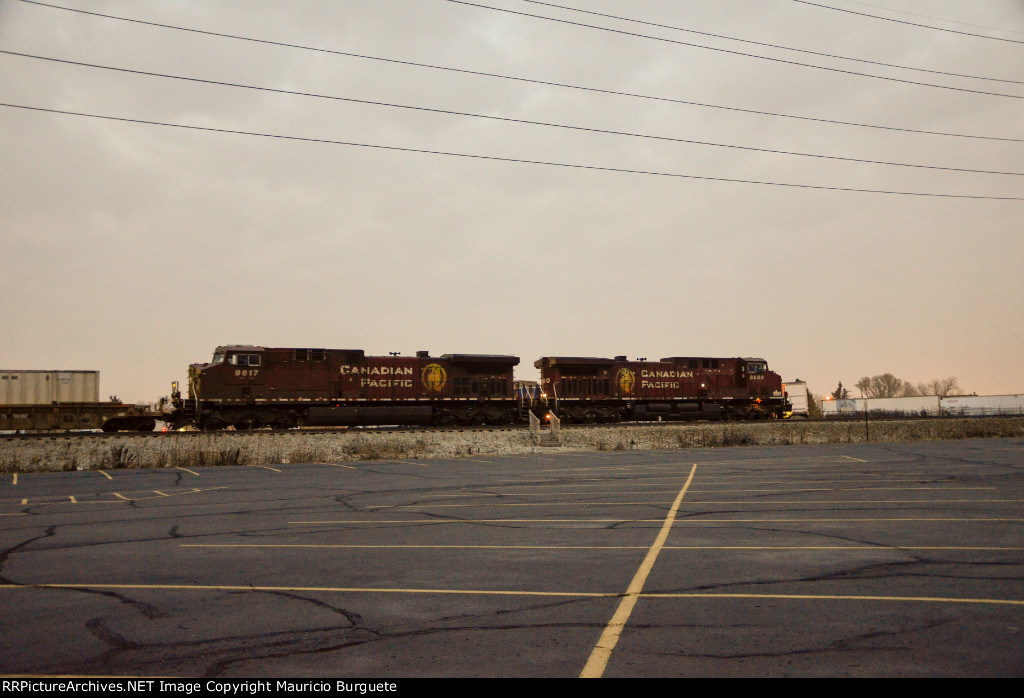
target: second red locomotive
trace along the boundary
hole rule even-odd
[[[534,363],[541,372],[541,387],[559,418],[577,422],[650,421],[696,419],[747,419],[780,418],[787,405],[780,375],[768,370],[767,361],[757,358],[668,357],[656,362],[643,359],[628,361],[624,355],[613,358],[545,357]]]

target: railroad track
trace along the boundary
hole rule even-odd
[[[475,433],[528,431],[528,424],[502,426],[453,426],[447,427],[411,426],[313,427],[274,430],[267,428],[248,431],[228,429],[215,431],[154,431],[150,432],[52,431],[17,433],[0,433],[0,440],[36,440],[52,438],[105,439],[114,438],[143,439],[164,438],[175,436],[181,438],[196,438],[201,436],[220,435],[228,437],[278,434],[321,434],[358,433],[362,434],[427,433]],[[823,419],[768,420],[745,422],[695,421],[629,422],[583,424],[579,423],[564,425],[563,429],[625,428],[630,427],[667,428],[672,426],[728,424],[734,426],[761,424],[828,424],[865,422],[863,415]],[[998,417],[1010,418],[1022,416],[1018,414],[991,414],[984,415],[870,416],[869,422],[915,421],[922,422],[946,419],[965,420]]]
[[[143,439],[150,438],[166,438],[172,436],[188,438],[213,435],[236,436],[254,436],[276,434],[317,434],[358,433],[362,434],[427,433],[475,433],[528,431],[528,424],[514,425],[450,426],[446,427],[416,426],[306,427],[292,429],[275,429],[240,430],[228,429],[213,431],[158,431],[146,432],[58,431],[15,433],[0,433],[0,440],[28,440],[54,438],[108,439],[113,438]],[[573,423],[562,428],[581,429],[641,427],[665,427],[683,424],[693,424],[698,422],[659,422]],[[699,422],[706,424],[720,422]]]

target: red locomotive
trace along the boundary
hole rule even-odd
[[[545,357],[534,363],[541,372],[541,386],[556,415],[564,420],[580,422],[601,422],[625,420],[654,421],[696,419],[756,419],[781,417],[787,404],[780,375],[770,371],[765,360],[758,358],[669,357],[656,362],[642,359],[627,361],[625,355],[613,358]]]
[[[203,429],[317,426],[398,425],[499,425],[525,421],[531,409],[540,416],[549,411],[568,421],[595,422],[700,419],[755,419],[780,417],[787,405],[780,376],[768,370],[764,359],[672,357],[656,361],[597,358],[545,357],[534,363],[541,373],[540,393],[517,386],[512,373],[520,358],[506,355],[452,354],[432,357],[424,350],[414,356],[366,356],[362,350],[297,349],[235,345],[218,347],[210,363],[190,365],[187,398],[183,398],[175,385],[172,396],[174,426],[190,423]]]
[[[514,396],[512,368],[520,362],[518,356],[451,354],[431,358],[425,350],[413,357],[391,356],[366,356],[362,350],[271,348],[237,345],[217,347],[211,363],[190,365],[187,400],[175,389],[172,399],[176,424],[193,423],[204,429],[218,429],[233,425],[236,429],[283,428],[302,426],[456,424],[510,424],[524,417],[528,406]]]

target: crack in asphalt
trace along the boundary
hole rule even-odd
[[[947,579],[965,581],[997,581],[1010,582],[1019,581],[1019,577],[974,576],[954,574],[942,574],[934,572],[920,572],[898,569],[902,567],[917,567],[943,563],[938,563],[925,559],[871,563],[816,575],[792,578],[767,578],[740,580],[732,582],[676,587],[665,593],[686,593],[703,592],[753,586],[759,587],[783,584],[795,584],[842,580],[850,581],[879,580],[918,577],[930,579]],[[962,565],[993,565],[1021,566],[1020,562],[977,563],[957,561]]]
[[[3,567],[12,554],[20,551],[33,542],[46,538],[54,536],[56,532],[57,526],[52,525],[46,529],[42,535],[24,541],[1,551],[0,552],[0,584],[7,584],[12,585],[17,583],[11,580],[3,574]]]
[[[908,647],[901,645],[889,645],[873,647],[850,647],[856,643],[877,639],[891,637],[897,638],[951,624],[953,619],[945,619],[937,621],[922,623],[914,627],[902,628],[898,630],[880,630],[856,634],[831,641],[828,645],[817,647],[794,648],[786,650],[733,653],[667,652],[651,653],[658,656],[695,659],[763,659],[772,658],[776,659],[797,656],[831,653],[837,651],[877,652],[891,652],[895,650],[904,650]],[[721,626],[731,628],[737,626]]]
[[[311,604],[320,608],[326,609],[336,614],[345,617],[352,627],[358,627],[363,619],[361,615],[342,608],[336,607],[318,599],[284,591],[274,590],[253,589],[252,591],[231,591],[228,595],[258,593],[267,594]]]
[[[170,614],[151,604],[146,602],[131,598],[121,593],[107,590],[94,589],[86,587],[64,587],[60,590],[65,590],[79,593],[96,595],[113,599],[140,612],[142,615],[151,620],[166,618],[170,617]]]

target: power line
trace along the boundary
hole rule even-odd
[[[832,72],[912,85],[983,95],[1019,99],[1024,99],[1024,96],[993,92],[917,81],[887,76],[882,76],[843,69],[809,64],[791,60],[757,55],[729,49],[714,47],[617,29],[588,24],[486,5],[466,0],[443,0],[451,3],[568,25],[673,44],[762,60]],[[31,0],[21,0],[26,2]]]
[[[958,21],[945,18],[894,9],[894,8],[877,5],[856,0],[846,0],[851,4],[860,5],[895,13],[900,14],[925,18],[963,26],[969,26],[982,29],[987,29],[1006,33],[1024,35],[1024,32],[1005,29],[1001,28]]]
[[[926,130],[837,120],[726,106],[672,98],[598,88],[453,67],[436,65],[322,48],[197,29],[142,20],[65,7],[34,0],[19,0],[24,3],[108,19],[220,38],[224,38],[261,44],[393,64],[517,82],[617,96],[750,114],[862,128],[928,135],[1009,142],[1024,142],[1024,139]]]
[[[962,31],[922,24],[891,18],[845,9],[805,0],[791,0],[795,2],[802,4],[874,19],[950,33],[984,39],[1020,44],[1024,44],[1024,41]]]
[[[817,154],[721,143],[572,125],[419,106],[274,88],[153,72],[109,66],[28,54],[0,49],[2,54],[124,73],[280,94],[298,96],[360,104],[482,119],[503,122],[619,136],[774,154],[877,165],[949,171],[966,173],[1017,176],[1024,176],[1024,172],[997,171],[873,160],[824,154]]]
[[[940,198],[1009,201],[1024,201],[1024,197],[1006,197],[983,195],[955,194],[855,188],[717,177],[658,171],[632,169],[507,157],[464,153],[316,138],[294,136],[154,121],[6,103],[0,103],[0,107],[121,122],[225,134],[242,135],[283,140],[374,149],[510,163],[527,164],[574,169],[708,181],[783,187],[801,189]]]
[[[784,46],[706,32],[670,25],[581,9],[537,0],[520,0],[523,2],[621,21],[667,29],[720,39],[739,42],[758,46],[802,53],[823,57],[899,69],[947,76],[1016,84],[1024,84],[1024,81],[972,75],[930,69],[905,66],[877,61]]]

